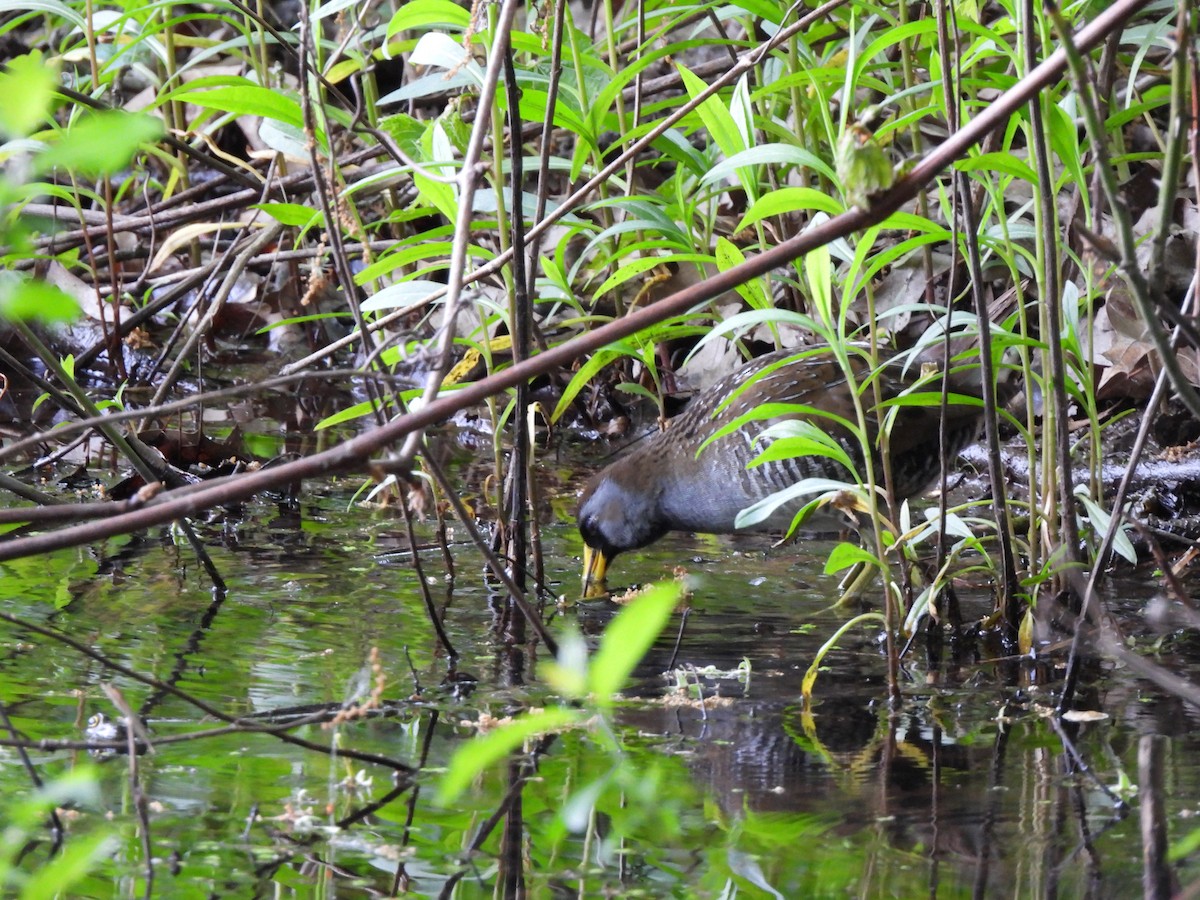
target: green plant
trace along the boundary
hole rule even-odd
[[[438,803],[449,805],[486,769],[518,751],[528,740],[581,726],[613,756],[614,769],[597,784],[580,789],[584,796],[603,791],[608,780],[619,779],[620,739],[612,728],[611,715],[620,691],[664,627],[680,599],[682,588],[678,583],[664,583],[648,589],[618,613],[608,625],[595,653],[589,657],[582,635],[570,632],[561,639],[558,661],[547,667],[546,678],[563,699],[563,703],[524,713],[463,745],[454,755],[438,785]]]
[[[64,895],[117,848],[117,840],[105,829],[97,830],[94,834],[68,837],[62,849],[50,855],[32,870],[28,860],[21,861],[31,843],[39,840],[38,834],[46,828],[48,818],[63,806],[94,806],[100,798],[96,773],[91,767],[83,766],[46,784],[27,798],[11,805],[4,815],[5,823],[0,831],[0,892],[25,900],[47,900]]]

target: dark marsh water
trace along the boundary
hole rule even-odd
[[[145,719],[155,751],[136,758],[149,832],[143,833],[127,755],[63,748],[32,751],[32,763],[45,781],[91,767],[98,790],[68,813],[66,846],[104,832],[111,848],[65,896],[134,897],[146,894],[146,839],[153,859],[153,896],[375,897],[392,895],[399,867],[406,896],[502,897],[506,889],[533,897],[1129,897],[1142,892],[1136,756],[1141,735],[1165,734],[1170,841],[1186,839],[1200,810],[1197,711],[1106,663],[1093,666],[1083,690],[1087,705],[1107,716],[1068,728],[1089,776],[1070,766],[1062,738],[1045,715],[1057,687],[1055,666],[970,662],[935,679],[914,660],[905,668],[904,708],[889,713],[878,627],[853,628],[825,662],[811,712],[800,701],[801,679],[820,646],[849,615],[830,610],[837,581],[820,573],[831,544],[813,541],[771,550],[766,539],[670,538],[635,559],[619,558],[613,574],[621,584],[663,578],[681,563],[697,581],[679,651],[675,616],[606,725],[560,734],[528,770],[525,756],[491,766],[454,805],[435,803],[435,789],[451,753],[475,736],[474,722],[556,702],[544,674],[545,649],[506,648],[494,637],[492,601],[476,551],[452,530],[457,579],[447,584],[439,550],[422,553],[427,582],[460,658],[454,668],[437,645],[397,513],[347,507],[357,482],[344,481],[294,506],[269,499],[198,526],[229,589],[216,593],[183,538],[167,529],[39,559],[0,564],[2,611],[71,637],[116,664],[169,683],[227,713],[271,724],[335,707],[370,688],[372,649],[385,680],[379,710],[331,729],[315,723],[293,730],[296,737],[419,764],[418,789],[397,789],[387,768],[290,745],[267,733],[219,733],[221,723],[181,697],[147,686],[69,647],[10,623],[0,623],[0,696],[15,731],[29,738],[82,742],[91,716],[122,717],[105,684]],[[580,545],[569,516],[573,499],[548,468],[543,496],[556,496],[543,520],[548,579],[555,595],[576,591]],[[607,603],[546,612],[552,633],[578,626],[594,646],[615,610]],[[13,749],[0,746],[0,811],[17,809],[32,792],[29,776]],[[50,859],[46,829],[34,829],[1,857],[32,873]],[[1160,636],[1157,651],[1183,672],[1198,668],[1200,641],[1183,632]],[[1131,613],[1154,587],[1111,586],[1109,601]],[[1186,853],[1175,870],[1184,886],[1200,873]],[[702,708],[673,686],[682,679],[711,700]],[[499,809],[508,812],[475,850],[471,843]],[[989,599],[967,596],[968,614],[982,616]],[[662,675],[674,655],[680,675]]]

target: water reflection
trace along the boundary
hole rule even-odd
[[[417,896],[535,895],[752,896],[1123,896],[1141,889],[1139,822],[1119,803],[1137,781],[1138,737],[1165,734],[1172,839],[1188,834],[1187,817],[1200,811],[1195,710],[1110,667],[1097,667],[1086,677],[1089,705],[1109,718],[1072,726],[1068,746],[1041,712],[1053,703],[1055,672],[982,663],[947,671],[935,679],[910,660],[902,709],[887,708],[881,645],[874,627],[852,630],[826,659],[811,710],[800,702],[802,678],[818,648],[845,616],[827,609],[837,585],[819,572],[828,544],[772,549],[759,539],[673,538],[621,566],[631,582],[660,577],[681,562],[699,581],[678,647],[675,621],[644,662],[612,722],[617,754],[599,727],[563,733],[498,764],[450,809],[431,801],[438,768],[476,734],[476,723],[555,703],[538,646],[505,646],[478,557],[451,534],[458,576],[448,583],[433,530],[420,531],[424,584],[412,565],[404,523],[386,514],[345,513],[346,494],[292,507],[266,504],[203,526],[229,591],[218,596],[166,532],[39,561],[38,579],[24,563],[7,566],[8,584],[44,586],[5,597],[4,608],[74,637],[112,661],[159,681],[154,688],[10,624],[0,629],[0,681],[14,730],[34,738],[82,741],[89,716],[116,714],[100,686],[113,684],[145,719],[156,752],[138,756],[154,853],[177,856],[174,871],[157,873],[159,889],[215,878],[229,891],[302,892],[318,884],[388,894],[405,886]],[[117,754],[100,760],[102,800],[78,828],[104,827],[105,813],[125,835],[140,827],[125,803],[128,759]],[[300,744],[245,730],[183,744],[171,740],[221,725],[171,689],[270,729],[288,725]],[[553,594],[576,585],[578,537],[565,526],[544,531]],[[87,885],[92,896],[117,896],[144,864],[136,840]],[[594,643],[614,614],[606,603],[546,613],[555,634],[576,623]],[[0,755],[0,805],[11,807],[29,786],[14,757]],[[1174,633],[1160,645],[1178,672],[1197,669],[1197,641]],[[427,587],[460,658],[450,660],[429,621],[422,589]],[[83,757],[46,750],[35,761],[49,777],[69,770]],[[433,770],[415,780],[372,759]],[[675,689],[679,679],[714,702],[698,705]],[[384,685],[373,705],[372,658],[380,659]],[[1185,884],[1198,874],[1187,856],[1177,868]],[[334,757],[311,750],[337,742]]]

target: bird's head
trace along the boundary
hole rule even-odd
[[[641,473],[639,469],[623,465],[625,459],[595,476],[584,489],[577,512],[578,527],[585,544],[583,583],[584,598],[599,596],[605,593],[605,578],[608,564],[618,553],[646,546],[663,536],[668,529],[659,512],[657,491],[650,489],[638,489],[636,476]]]

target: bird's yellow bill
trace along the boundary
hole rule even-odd
[[[605,579],[608,561],[601,550],[585,545],[583,557],[583,576],[582,595],[584,599],[591,599],[604,596],[607,592]]]

